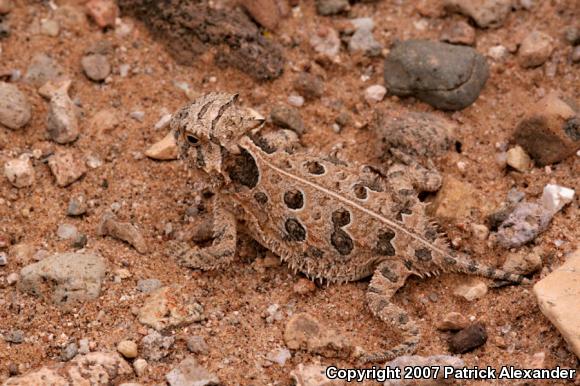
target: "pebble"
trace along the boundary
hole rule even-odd
[[[203,307],[192,298],[187,296],[185,292],[178,287],[174,286],[168,286],[159,288],[150,294],[138,312],[138,319],[140,323],[151,327],[158,331],[164,330],[165,328],[182,326],[203,320]]]
[[[511,166],[511,167],[520,172],[527,172],[534,166],[530,157],[521,146],[517,145],[516,146],[507,151],[507,156],[506,161],[507,165]]]
[[[87,211],[87,201],[85,195],[81,194],[74,196],[70,198],[67,209],[67,216],[79,216],[84,215]]]
[[[512,0],[444,0],[443,3],[444,7],[448,10],[460,13],[470,17],[474,20],[479,27],[484,28],[497,28],[502,26],[511,10],[512,4]]]
[[[4,340],[9,343],[18,344],[20,344],[24,342],[25,336],[24,332],[21,330],[11,330],[4,334]]]
[[[580,45],[579,45],[574,48],[571,56],[572,62],[577,63],[579,63],[580,61]]]
[[[21,188],[28,187],[33,185],[35,181],[35,171],[33,167],[29,155],[23,154],[18,158],[7,161],[4,166],[4,173],[9,182],[16,188]]]
[[[51,80],[56,81],[62,79],[64,76],[64,69],[51,57],[44,53],[41,53],[34,56],[31,61],[24,78],[26,82],[31,84],[38,88],[44,85],[47,81]]]
[[[116,18],[118,17],[118,9],[115,0],[90,0],[86,5],[89,15],[95,22],[100,28],[110,27],[114,27]]]
[[[8,255],[4,252],[0,252],[0,266],[6,266],[8,263]]]
[[[17,284],[18,280],[19,282],[20,277],[18,273],[12,272],[14,273],[10,273],[6,278],[6,280],[7,284],[11,286],[12,285]]]
[[[580,26],[577,26],[571,25],[567,27],[566,28],[564,32],[564,37],[569,44],[575,46],[580,44]]]
[[[522,202],[517,205],[513,211],[509,214],[507,218],[500,226],[496,234],[498,244],[505,248],[517,248],[529,242],[534,239],[541,233],[546,230],[553,216],[552,213],[539,204],[526,202]]]
[[[115,353],[95,352],[84,355],[77,356],[70,361],[45,366],[31,371],[23,375],[9,378],[2,385],[9,386],[40,385],[69,385],[74,383],[76,385],[93,385],[120,384],[121,379],[125,379],[133,373],[128,363]]]
[[[176,140],[174,131],[170,130],[164,138],[150,146],[144,153],[149,158],[157,160],[175,160],[179,158],[179,149]]]
[[[85,338],[79,340],[79,354],[84,355],[89,353],[90,351],[90,344],[89,339]]]
[[[305,350],[309,352],[321,355],[328,358],[344,358],[349,356],[353,348],[346,338],[335,331],[324,326],[314,317],[306,313],[298,313],[291,318],[286,325],[284,333],[284,340],[288,348],[292,350]]]
[[[123,340],[117,344],[117,351],[126,358],[131,359],[136,358],[138,355],[138,347],[136,343],[130,340]]]
[[[196,336],[190,336],[186,338],[186,343],[188,350],[194,354],[205,355],[209,354],[209,348],[205,340],[202,336],[194,335]]]
[[[366,88],[364,93],[364,97],[366,101],[370,104],[372,104],[380,102],[383,100],[387,90],[384,86],[376,84],[377,85],[372,85]]]
[[[40,32],[44,35],[52,37],[56,37],[59,35],[60,31],[60,26],[58,21],[53,19],[46,19],[41,21],[40,28]]]
[[[301,72],[293,81],[293,89],[297,92],[307,100],[313,100],[319,98],[323,95],[325,90],[325,86],[323,80],[319,76],[315,75],[305,72]]]
[[[300,135],[304,133],[305,129],[302,119],[298,110],[294,108],[288,106],[280,105],[276,105],[272,110],[270,114],[271,119],[274,124],[283,128],[289,129],[295,132]]]
[[[9,13],[13,10],[14,6],[13,0],[0,0],[0,15],[4,15]]]
[[[71,360],[78,355],[78,347],[76,343],[72,342],[65,346],[65,347],[62,352],[61,357],[62,361],[66,362]]]
[[[444,28],[441,34],[440,40],[446,42],[453,44],[460,44],[469,46],[473,46],[475,43],[476,34],[475,33],[475,29],[466,22],[461,20],[459,21],[453,22]]]
[[[106,271],[105,260],[99,255],[87,253],[58,253],[23,268],[20,273],[21,279],[18,284],[18,288],[22,291],[41,298],[49,298],[55,305],[64,306],[79,302],[95,299],[100,295],[101,285],[104,279]]]
[[[349,52],[354,53],[361,52],[369,56],[377,56],[381,54],[382,50],[382,45],[375,39],[371,28],[362,27],[355,30],[354,34],[350,38],[348,44]]]
[[[84,56],[81,60],[81,64],[84,72],[87,77],[92,80],[98,82],[105,80],[109,76],[111,71],[111,67],[109,61],[105,55],[97,54],[90,54]]]
[[[553,38],[548,34],[538,31],[533,31],[524,38],[520,45],[518,54],[520,65],[525,68],[537,67],[545,63],[550,57],[554,48],[553,43]]]
[[[573,311],[578,309],[578,300],[580,297],[580,280],[577,279],[580,274],[580,250],[576,250],[566,259],[565,263],[534,285],[533,290],[538,302],[541,311],[558,330],[576,356],[580,359],[580,313]]]
[[[299,95],[290,95],[287,100],[289,105],[296,107],[301,107],[303,106],[305,102],[305,98]]]
[[[19,90],[18,87],[12,84],[4,82],[0,82],[0,124],[10,129],[15,130],[21,129],[29,123],[32,115],[32,111],[30,103],[24,93]]]
[[[474,237],[478,240],[487,240],[488,237],[490,232],[489,228],[486,225],[473,223],[472,225],[471,223],[471,232]]]
[[[452,336],[449,341],[449,348],[452,353],[465,353],[473,350],[476,348],[481,346],[486,343],[488,337],[485,326],[481,323],[474,323]]]
[[[156,290],[161,287],[162,287],[162,283],[160,280],[156,279],[152,278],[154,279],[142,279],[137,282],[137,290],[143,293],[147,294],[152,292]]]
[[[580,118],[575,106],[552,92],[529,109],[529,113],[518,123],[513,135],[514,141],[524,148],[529,155],[534,159],[539,166],[547,165],[561,161],[574,154],[580,149]]]
[[[501,45],[496,45],[494,46],[493,46],[488,49],[488,53],[487,55],[496,61],[502,61],[506,59],[509,55],[509,51],[508,50],[505,46]]]
[[[71,239],[75,238],[78,234],[78,230],[75,225],[65,223],[60,225],[59,226],[57,230],[57,235],[60,239],[65,240]]]
[[[286,2],[275,0],[242,0],[240,3],[251,16],[255,20],[264,27],[270,30],[275,30],[281,18],[289,13],[289,8]]]
[[[457,223],[469,217],[473,209],[482,207],[478,195],[474,188],[469,184],[461,181],[450,176],[446,176],[429,210],[434,216],[443,220],[450,220]]]
[[[541,269],[542,267],[542,260],[540,254],[536,251],[519,251],[517,252],[510,252],[507,257],[505,262],[502,268],[505,272],[513,273],[514,274],[525,275],[533,273]]]
[[[77,107],[68,94],[71,84],[70,79],[57,82],[48,81],[41,89],[41,93],[50,97],[49,108],[47,120],[47,126],[49,137],[54,141],[60,144],[66,144],[74,141],[78,138],[80,131]]]
[[[56,184],[60,187],[65,187],[80,179],[86,172],[86,166],[73,154],[72,150],[58,149],[48,160],[49,167],[56,180]]]
[[[443,318],[437,325],[437,329],[444,331],[455,331],[464,329],[469,323],[468,319],[462,314],[457,312],[448,312]]]
[[[477,299],[481,298],[487,294],[488,288],[486,284],[482,281],[478,279],[472,279],[467,282],[463,284],[458,285],[454,290],[454,295],[462,297],[471,302]]]
[[[489,70],[485,57],[470,47],[453,45],[445,43],[423,40],[407,40],[395,45],[385,59],[384,66],[384,75],[385,85],[389,92],[398,96],[414,96],[436,108],[446,110],[460,110],[472,104],[478,97],[489,76]]]
[[[316,286],[313,281],[306,278],[299,278],[297,282],[294,284],[293,288],[293,292],[300,295],[305,295],[313,292],[316,290]]]
[[[343,386],[348,384],[346,382],[339,379],[329,379],[326,375],[327,366],[316,365],[312,364],[306,365],[300,363],[295,369],[290,372],[290,376],[293,382],[293,385],[300,386]]]
[[[121,121],[117,112],[115,109],[107,108],[98,111],[91,119],[89,124],[93,131],[105,134],[110,131],[116,128],[121,122]]]
[[[288,359],[290,359],[292,356],[289,350],[284,348],[279,348],[272,351],[266,355],[266,359],[271,362],[283,367]]]
[[[80,6],[71,4],[60,3],[54,12],[54,17],[59,23],[62,28],[71,31],[76,32],[80,36],[82,32],[87,31],[88,25],[86,13],[84,8]]]
[[[221,383],[218,377],[214,374],[210,372],[200,365],[199,365],[194,357],[188,357],[181,361],[174,369],[167,373],[165,377],[170,386],[203,386],[220,385]]]
[[[311,35],[310,39],[310,43],[315,52],[319,54],[324,58],[328,59],[332,61],[336,60],[340,50],[341,42],[338,32],[334,29],[330,27],[326,26],[319,26],[315,32]]]
[[[142,355],[150,361],[158,361],[166,357],[170,354],[175,341],[175,338],[171,336],[164,336],[154,330],[148,333],[141,341],[141,349]]]
[[[418,368],[422,369],[427,368],[439,367],[439,371],[437,373],[437,380],[430,380],[424,385],[435,385],[448,384],[449,380],[444,379],[443,367],[452,367],[458,369],[466,367],[464,361],[458,357],[446,355],[436,355],[427,357],[415,355],[410,356],[400,356],[385,364],[384,368],[399,369],[403,375],[406,368]],[[422,383],[417,383],[416,379],[412,380],[398,379],[384,381],[384,386],[402,386],[424,384]],[[452,379],[452,377],[446,379]]]
[[[348,11],[350,9],[350,5],[348,0],[316,0],[316,9],[318,14],[321,15],[326,16],[338,14],[342,12]]]
[[[142,111],[133,111],[130,113],[130,117],[135,120],[142,123],[145,117],[145,113]]]
[[[75,249],[80,249],[85,247],[88,241],[88,239],[86,235],[81,233],[78,233],[71,241],[71,246]]]
[[[172,118],[172,114],[163,114],[154,126],[155,131],[156,130],[160,130],[163,129],[168,128]]]
[[[543,207],[551,213],[555,213],[559,211],[566,205],[572,202],[576,192],[572,189],[561,186],[554,184],[547,184],[543,189],[543,193],[541,199]]]
[[[135,373],[138,377],[143,377],[146,373],[148,366],[148,364],[146,360],[142,358],[138,358],[133,362],[133,366]]]
[[[141,232],[133,224],[126,222],[119,222],[114,213],[110,211],[106,211],[102,216],[97,229],[97,234],[101,236],[109,236],[127,242],[136,249],[139,253],[144,254],[148,252],[149,248]]]

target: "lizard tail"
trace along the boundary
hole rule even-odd
[[[510,282],[520,284],[531,284],[530,280],[521,275],[511,273],[485,265],[479,263],[466,257],[460,256],[455,256],[453,257],[449,256],[445,258],[448,264],[454,272],[480,276],[492,279]]]

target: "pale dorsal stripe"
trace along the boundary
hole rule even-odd
[[[430,249],[443,255],[448,255],[447,252],[437,247],[431,243],[397,223],[390,220],[356,203],[319,185],[287,172],[277,167],[262,156],[261,152],[258,147],[253,144],[249,138],[244,138],[243,145],[247,144],[253,148],[252,154],[254,154],[259,157],[262,162],[277,172],[289,178],[323,192],[328,195],[333,197],[338,200],[359,210],[397,230],[420,242]]]

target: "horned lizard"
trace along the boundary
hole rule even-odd
[[[182,156],[190,165],[205,172],[216,191],[214,211],[213,243],[203,248],[180,241],[171,241],[170,252],[185,266],[206,270],[224,267],[233,260],[236,251],[237,225],[244,226],[255,240],[276,254],[294,270],[302,272],[312,279],[321,279],[331,282],[349,282],[372,276],[367,293],[368,306],[373,314],[385,322],[399,327],[405,336],[402,343],[385,352],[365,356],[362,361],[379,361],[414,352],[420,340],[419,328],[406,311],[390,300],[410,275],[428,276],[442,272],[458,272],[518,283],[529,282],[524,277],[507,273],[479,263],[450,249],[445,239],[425,214],[425,205],[416,196],[413,184],[421,183],[421,179],[405,177],[412,174],[400,165],[393,166],[384,176],[369,166],[348,164],[306,152],[290,152],[274,148],[256,138],[255,133],[263,122],[262,118],[238,105],[236,94],[210,93],[199,98],[177,112],[171,122]]]

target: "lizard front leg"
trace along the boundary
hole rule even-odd
[[[383,262],[377,267],[370,283],[366,294],[368,305],[372,313],[384,322],[399,329],[403,332],[403,342],[389,350],[378,353],[363,355],[361,359],[361,363],[371,362],[386,361],[402,355],[412,354],[416,349],[420,340],[420,332],[415,322],[411,318],[406,311],[391,302],[391,299],[398,289],[402,287],[407,277],[411,274],[406,268],[401,261],[388,260]]]
[[[232,261],[235,255],[237,239],[237,229],[235,216],[223,207],[218,201],[215,205],[211,223],[211,235],[213,240],[209,246],[201,248],[182,241],[171,241],[169,244],[169,255],[177,259],[179,263],[187,267],[205,270],[213,270],[218,269],[227,265]]]

